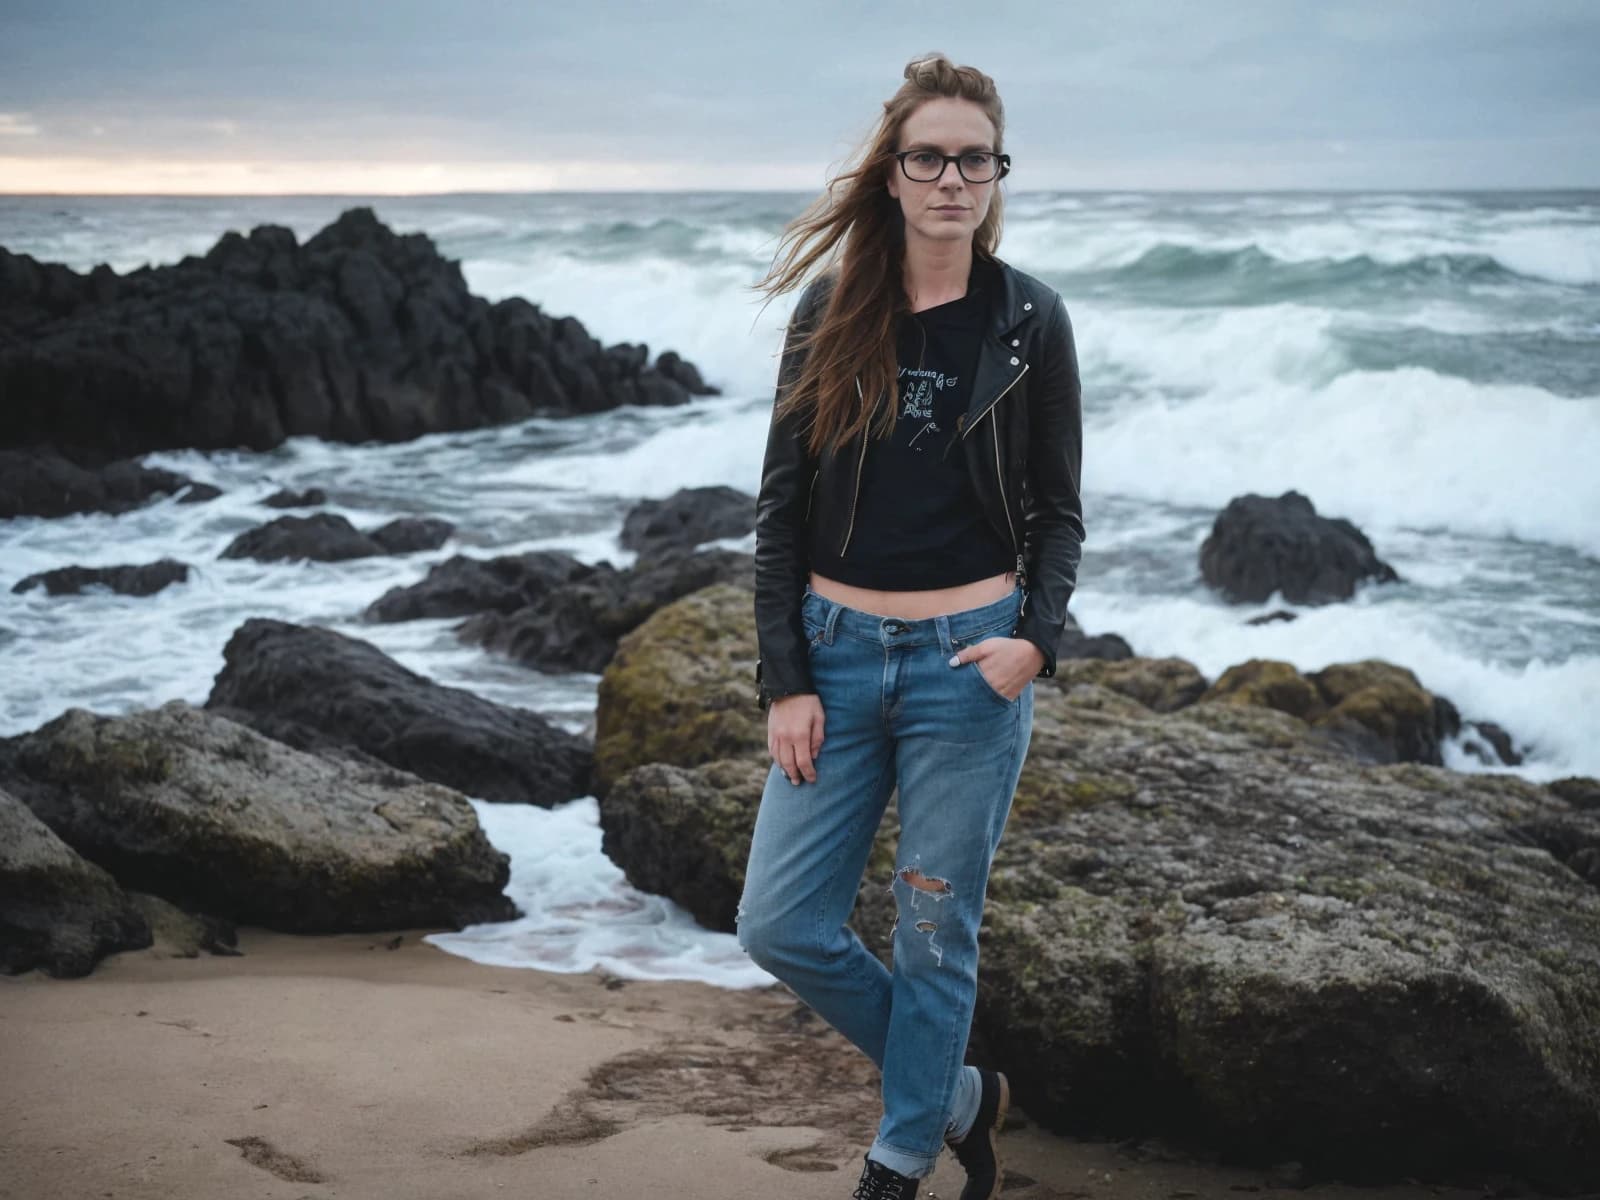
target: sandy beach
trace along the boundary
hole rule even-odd
[[[454,1200],[506,1196],[556,1198],[647,1194],[655,1200],[718,1200],[780,1194],[793,1200],[841,1200],[850,1194],[880,1113],[875,1069],[781,987],[737,992],[689,982],[635,982],[600,973],[569,975],[479,965],[421,942],[422,929],[383,935],[295,936],[241,928],[238,957],[172,958],[162,947],[110,956],[83,980],[54,980],[37,971],[0,980],[0,1195],[10,1200],[170,1200],[346,1198]],[[1073,1197],[1199,1197],[1307,1188],[1294,1169],[1238,1169],[1205,1164],[1157,1143],[1084,1143],[1040,1131],[1015,1107],[1007,1136],[1008,1194],[1027,1200]],[[1419,1185],[1377,1189],[1315,1183],[1321,1197],[1464,1196],[1482,1194]],[[946,1155],[924,1193],[955,1200],[963,1183],[959,1164]]]

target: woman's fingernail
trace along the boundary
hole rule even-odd
[[[959,655],[952,655],[948,662],[950,666],[954,667],[960,665]]]

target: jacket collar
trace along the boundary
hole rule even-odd
[[[991,304],[989,334],[994,337],[1003,337],[1031,318],[1040,315],[1040,303],[1020,273],[1002,260],[996,258],[992,260],[998,269],[993,280],[994,296]]]

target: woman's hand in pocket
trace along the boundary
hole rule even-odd
[[[995,636],[963,648],[948,661],[952,668],[973,662],[992,688],[1008,700],[1015,700],[1044,666],[1044,654],[1033,642],[1022,638]]]
[[[815,693],[798,693],[771,700],[768,710],[768,747],[772,757],[792,783],[798,785],[802,777],[809,782],[816,782],[815,761],[823,743],[824,714],[819,695]]]

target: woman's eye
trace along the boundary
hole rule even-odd
[[[965,155],[963,161],[966,166],[973,168],[988,169],[992,156],[987,153],[975,152]]]
[[[928,152],[918,152],[911,157],[914,165],[925,167],[930,166],[935,160],[936,156]]]

